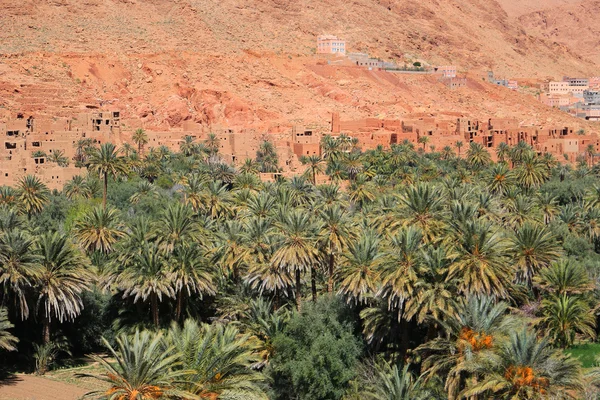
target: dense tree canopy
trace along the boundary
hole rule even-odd
[[[255,158],[230,166],[219,154],[219,139],[211,134],[204,143],[187,136],[176,153],[165,147],[150,148],[143,130],[135,133],[137,148],[81,141],[76,144],[75,164],[82,171],[59,191],[51,191],[35,176],[24,177],[15,188],[0,187],[0,363],[21,370],[36,368],[29,360],[37,360],[38,372],[83,354],[110,352],[111,358],[95,357],[106,371],[96,376],[110,388],[94,395],[100,398],[186,399],[488,399],[597,398],[600,372],[585,368],[563,350],[596,340],[600,261],[600,168],[585,160],[576,166],[566,166],[524,144],[499,146],[495,163],[485,147],[463,142],[425,154],[427,140],[362,152],[357,141],[345,135],[323,137],[320,156],[305,157],[295,177],[263,183],[259,174],[280,172],[280,164],[273,143],[264,140]]]

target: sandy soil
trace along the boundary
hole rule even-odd
[[[76,400],[81,398],[88,390],[79,387],[61,382],[54,381],[43,377],[28,375],[16,375],[8,379],[0,382],[0,400]]]

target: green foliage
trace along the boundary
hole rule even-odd
[[[354,328],[347,310],[338,299],[323,297],[314,304],[307,305],[303,312],[293,315],[288,325],[282,334],[276,336],[274,340],[275,353],[268,371],[273,379],[274,399],[296,398],[301,399],[340,399],[343,395],[354,375],[354,369],[361,351],[360,341],[353,335]]]

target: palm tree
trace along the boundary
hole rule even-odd
[[[425,151],[426,144],[429,143],[429,138],[426,136],[419,136],[418,139],[418,143],[422,144],[423,146],[423,151]]]
[[[457,148],[458,154],[459,159],[461,156],[461,148],[463,147],[464,143],[461,141],[456,141],[454,145]]]
[[[201,325],[194,321],[188,319],[181,328],[173,322],[163,345],[180,353],[184,364],[176,366],[176,370],[184,373],[183,378],[179,380],[181,388],[201,399],[233,399],[266,400],[267,396],[261,387],[265,380],[264,375],[250,368],[261,360],[256,352],[257,348],[255,339],[248,334],[242,334],[232,325],[224,326],[220,324],[208,325]]]
[[[138,154],[142,155],[143,147],[147,144],[149,140],[147,135],[144,129],[140,128],[139,128],[133,133],[132,137],[132,141],[138,146]]]
[[[509,154],[510,150],[510,146],[504,142],[501,142],[498,146],[496,150],[496,154],[499,162],[504,163],[506,159],[506,158]]]
[[[260,167],[260,172],[265,173],[273,173],[279,171],[278,162],[278,156],[273,143],[267,140],[263,140],[259,146],[256,156],[256,161]]]
[[[42,308],[44,345],[50,343],[50,328],[52,316],[56,317],[61,323],[66,320],[73,320],[80,314],[83,307],[81,293],[88,288],[91,282],[91,276],[85,271],[86,259],[68,240],[67,236],[59,233],[47,233],[42,235],[37,245],[40,256],[40,263],[41,267],[37,276],[35,289],[37,297],[36,304]]]
[[[449,267],[449,279],[458,278],[458,288],[460,292],[470,295],[489,295],[503,298],[507,296],[507,290],[510,280],[511,269],[506,258],[507,241],[499,234],[492,229],[491,224],[479,221],[465,223],[462,231],[457,234],[456,249],[457,256],[456,261]]]
[[[199,205],[207,216],[216,219],[224,217],[230,214],[232,210],[233,200],[232,196],[226,184],[220,181],[215,181],[207,184],[204,189],[199,195]],[[188,201],[192,201],[191,200],[188,196]]]
[[[20,230],[11,230],[0,235],[0,282],[3,286],[2,295],[2,305],[12,301],[16,309],[20,314],[22,319],[28,318],[29,314],[29,307],[30,291],[35,284],[40,272],[39,256],[35,252],[34,247],[35,243],[33,239]]]
[[[379,238],[372,232],[367,232],[358,239],[358,241],[350,245],[347,252],[343,254],[343,259],[339,273],[340,288],[339,293],[358,303],[363,303],[375,293],[378,280],[379,268],[384,262],[384,254],[380,251]]]
[[[537,188],[543,184],[549,177],[549,172],[545,165],[536,154],[532,152],[528,152],[521,157],[519,166],[516,171],[516,179],[519,185],[527,189]]]
[[[150,198],[154,198],[158,197],[158,192],[156,187],[153,183],[143,180],[136,185],[136,189],[134,194],[130,196],[129,201],[133,204],[137,204],[142,198],[146,197]]]
[[[295,209],[283,214],[281,220],[276,222],[276,226],[278,231],[277,241],[279,245],[272,258],[272,262],[280,268],[295,274],[296,298],[296,306],[299,311],[301,307],[302,296],[301,292],[301,278],[303,273],[310,269],[312,277],[313,298],[316,298],[316,286],[314,266],[318,258],[318,254],[317,235],[321,228],[320,224],[313,221],[309,213],[299,209]]]
[[[324,165],[325,164],[322,158],[316,155],[311,155],[309,156],[302,156],[300,160],[302,164],[307,165],[306,173],[310,178],[313,185],[316,185],[316,178],[317,174],[324,173],[325,170]]]
[[[499,195],[504,195],[514,183],[514,175],[505,163],[499,163],[492,166],[489,172],[488,178],[488,189],[491,193]]]
[[[525,330],[510,333],[509,339],[500,344],[495,356],[484,357],[475,364],[476,371],[480,372],[483,377],[473,382],[462,394],[463,398],[475,396],[486,398],[514,399],[519,398],[527,399],[544,398],[564,398],[565,394],[572,394],[581,389],[581,369],[579,361],[574,359],[551,347],[547,339],[538,340],[536,335]]]
[[[220,139],[213,133],[209,133],[206,140],[205,139],[204,143],[210,155],[214,155],[218,153],[220,145]]]
[[[407,187],[404,195],[400,197],[400,217],[404,221],[403,226],[416,226],[422,231],[427,241],[431,241],[440,234],[445,225],[443,221],[445,215],[443,206],[445,198],[441,190],[429,184],[418,184],[420,185]]]
[[[16,201],[18,194],[16,190],[9,186],[0,186],[0,206],[6,206],[11,207],[16,204]]]
[[[397,365],[391,365],[384,361],[383,363],[375,364],[373,379],[368,380],[364,384],[359,394],[359,399],[376,400],[420,400],[431,399],[431,393],[425,389],[425,383],[421,377],[416,377],[409,371],[410,365],[406,364],[401,370]]]
[[[171,298],[175,298],[175,291],[172,280],[173,276],[169,270],[168,265],[163,253],[160,248],[156,243],[145,243],[138,253],[134,254],[130,259],[124,270],[117,276],[116,281],[118,286],[123,292],[123,298],[132,297],[135,304],[138,300],[147,301],[149,298],[150,302],[152,319],[155,327],[159,328],[159,303],[163,301],[163,296]]]
[[[184,202],[191,205],[191,206],[195,212],[198,212],[203,203],[202,192],[204,188],[205,184],[205,178],[198,174],[190,174],[187,178],[183,185]]]
[[[460,392],[465,388],[468,381],[469,366],[477,360],[493,353],[493,348],[496,341],[501,338],[503,333],[510,328],[510,320],[504,316],[509,305],[503,302],[496,303],[492,298],[484,296],[480,297],[473,296],[466,298],[460,298],[457,302],[455,312],[448,315],[442,323],[448,333],[447,337],[439,337],[423,344],[416,349],[417,353],[423,354],[425,358],[422,365],[423,375],[428,379],[437,375],[445,377],[444,387],[448,394],[448,399],[457,399]]]
[[[107,383],[110,385],[109,389],[91,392],[87,395],[94,395],[114,399],[131,399],[142,400],[183,398],[188,400],[195,397],[175,388],[175,382],[179,381],[190,372],[177,368],[182,365],[181,356],[173,346],[165,346],[162,334],[148,331],[137,331],[131,336],[123,334],[116,338],[117,349],[113,348],[105,338],[101,339],[116,362],[110,362],[99,356],[93,355],[93,359],[98,362],[104,371],[101,375],[82,374],[83,377],[92,377]]]
[[[588,159],[589,166],[590,168],[592,167],[594,163],[594,159],[596,154],[596,152],[595,148],[593,144],[590,144],[586,147],[585,152],[585,153]]]
[[[103,201],[103,208],[106,208],[108,180],[109,174],[115,178],[119,175],[127,173],[127,165],[123,157],[119,156],[119,152],[116,148],[114,144],[110,143],[103,144],[90,155],[88,168],[102,177],[104,182]]]
[[[88,189],[86,179],[80,175],[76,175],[68,182],[64,186],[63,190],[68,199],[73,199],[79,197],[88,198],[91,194]]]
[[[553,295],[549,298],[542,301],[542,310],[544,317],[542,321],[542,325],[544,330],[555,344],[563,348],[573,345],[576,333],[588,338],[594,339],[596,335],[595,329],[596,325],[596,317],[586,301],[579,296],[564,294]]]
[[[239,168],[240,173],[253,174],[257,174],[260,172],[258,163],[252,159],[251,158],[247,158],[244,162]]]
[[[58,166],[63,167],[67,167],[69,164],[69,160],[68,158],[64,156],[64,151],[58,150],[57,150],[52,151],[52,152],[48,158],[48,161],[56,163]]]
[[[113,208],[106,209],[99,207],[95,207],[84,214],[74,223],[74,234],[84,249],[89,252],[99,252],[107,254],[113,251],[114,247],[118,240],[126,235],[117,210]]]
[[[169,278],[172,280],[177,300],[175,315],[175,321],[180,322],[183,309],[183,303],[186,296],[198,295],[200,299],[205,295],[215,295],[216,289],[213,280],[212,270],[207,259],[198,245],[185,243],[180,243],[174,249],[171,264],[171,270],[172,276]]]
[[[188,157],[194,154],[196,149],[196,145],[194,136],[186,135],[180,143],[179,146],[180,151],[184,156]]]
[[[552,263],[547,267],[541,270],[535,282],[545,291],[557,294],[581,294],[594,288],[586,270],[579,264],[568,259],[562,259]]]
[[[467,161],[474,169],[479,169],[488,165],[491,161],[491,157],[488,151],[480,144],[475,142],[471,142],[467,154]]]
[[[328,266],[327,270],[328,276],[328,292],[333,293],[334,278],[336,261],[336,257],[344,251],[348,246],[351,239],[354,235],[352,232],[353,224],[347,212],[337,204],[333,204],[324,208],[320,211],[319,216],[322,222],[322,227],[319,233],[319,239],[326,254]]]
[[[16,349],[15,345],[19,342],[18,338],[17,338],[7,331],[15,326],[9,321],[8,317],[8,313],[6,308],[0,308],[0,349],[7,351],[15,351]]]
[[[193,210],[186,204],[178,203],[169,204],[161,214],[158,220],[156,234],[164,248],[170,253],[176,246],[185,242],[196,242],[199,238],[199,227],[193,217]]]
[[[541,192],[537,198],[538,202],[538,206],[543,215],[544,224],[548,225],[556,216],[559,212],[559,209],[556,197],[555,197],[549,192]]]
[[[33,175],[27,175],[19,180],[17,188],[17,199],[19,207],[26,213],[29,219],[34,214],[40,213],[47,202],[48,204],[50,192],[45,184],[37,177]]]
[[[515,235],[510,237],[510,246],[512,257],[516,270],[516,281],[531,287],[532,281],[534,277],[540,270],[548,265],[560,256],[561,247],[550,230],[543,226],[526,223],[520,229],[516,231]]]

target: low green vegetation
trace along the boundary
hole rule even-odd
[[[280,163],[273,143],[263,140],[255,158],[230,166],[219,154],[219,137],[211,135],[203,142],[187,136],[176,153],[165,147],[149,148],[147,135],[140,129],[134,135],[135,146],[99,145],[87,139],[77,142],[73,162],[82,171],[59,191],[51,191],[35,176],[25,176],[16,187],[0,186],[0,365],[6,370],[34,372],[89,389],[93,399],[371,399],[562,399],[599,398],[596,342],[600,265],[600,173],[591,151],[583,152],[576,166],[563,165],[548,154],[539,155],[525,144],[498,146],[496,163],[479,144],[459,142],[427,154],[427,139],[362,152],[357,140],[344,135],[322,138],[321,156],[302,157],[303,173],[290,179],[262,182],[259,173],[280,174]],[[49,162],[70,163],[59,152]],[[94,361],[80,365],[85,354]]]

